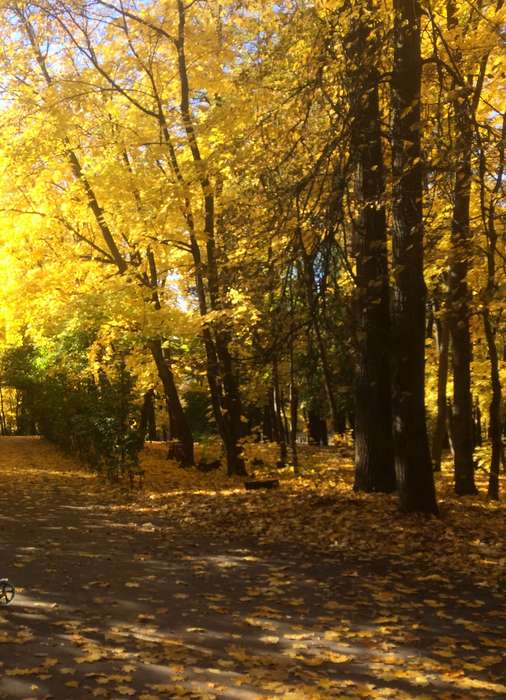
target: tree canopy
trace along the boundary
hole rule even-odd
[[[355,442],[355,490],[398,492],[402,510],[437,513],[434,477],[446,441],[452,449],[456,493],[474,494],[477,465],[489,471],[488,496],[498,499],[505,421],[502,391],[506,377],[505,261],[506,9],[502,1],[320,0],[270,3],[232,0],[3,2],[0,12],[1,62],[0,222],[2,283],[2,432],[39,432],[82,454],[92,463],[133,465],[148,428],[170,442],[171,455],[185,468],[195,464],[194,441],[210,434],[218,437],[229,475],[245,475],[244,441],[263,439],[278,442],[280,466],[298,464],[297,446],[303,438],[323,445],[352,430]]]

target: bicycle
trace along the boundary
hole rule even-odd
[[[8,605],[13,599],[15,595],[15,589],[8,579],[2,578],[4,579],[0,579],[0,605]]]

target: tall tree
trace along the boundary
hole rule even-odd
[[[188,66],[186,57],[187,23],[187,7],[183,0],[177,0],[177,35],[175,41],[180,90],[180,108],[183,126],[201,190],[204,218],[203,234],[206,252],[206,276],[204,272],[199,244],[194,231],[191,238],[191,247],[197,273],[196,277],[201,315],[206,316],[209,310],[216,312],[224,310],[224,291],[220,279],[217,245],[217,195],[219,187],[217,182],[213,183],[200,147],[191,107],[191,97]],[[206,323],[202,329],[207,359],[207,374],[215,420],[225,448],[229,475],[246,473],[240,442],[242,431],[241,416],[242,412],[239,385],[230,346],[230,332],[221,322],[214,323],[213,333]],[[209,302],[205,300],[206,291]]]
[[[501,133],[498,145],[498,169],[493,175],[495,182],[488,196],[485,181],[487,177],[486,158],[484,143],[480,143],[480,181],[482,217],[486,238],[487,283],[483,295],[482,317],[490,364],[491,399],[489,406],[489,433],[491,444],[491,458],[488,488],[488,498],[495,500],[499,500],[499,475],[501,461],[504,461],[504,446],[502,440],[502,402],[503,402],[499,355],[497,345],[497,316],[491,310],[498,289],[497,269],[498,235],[496,225],[496,208],[499,201],[505,196],[503,183],[505,167],[506,133],[506,111],[502,118]]]
[[[393,418],[395,461],[401,507],[402,511],[438,513],[434,481],[427,435],[424,398],[425,336],[425,309],[426,289],[423,274],[423,188],[421,150],[421,84],[422,70],[420,32],[420,4],[415,0],[394,0],[394,27],[393,36],[394,54],[391,84],[392,104],[393,228],[393,263],[394,281],[392,366],[393,370]]]
[[[351,150],[354,168],[354,197],[357,216],[355,221],[356,273],[355,329],[356,351],[354,390],[355,396],[355,490],[392,492],[396,486],[391,422],[392,418],[389,357],[390,335],[387,229],[384,199],[385,191],[379,95],[381,51],[382,46],[378,8],[369,3],[359,4],[344,43],[348,63],[351,133]]]
[[[157,310],[161,309],[158,277],[154,255],[150,248],[144,251],[130,246],[128,236],[121,232],[116,232],[111,224],[92,183],[84,169],[77,149],[72,146],[68,136],[64,132],[62,146],[64,155],[74,179],[82,188],[85,200],[102,240],[98,246],[85,237],[79,235],[75,227],[71,226],[70,233],[100,252],[103,260],[115,267],[120,275],[132,274],[135,284],[141,284],[149,289],[152,303]],[[164,338],[157,337],[149,341],[149,347],[165,392],[171,418],[171,427],[172,437],[180,443],[179,459],[185,467],[194,464],[194,449],[192,432],[181,403],[171,364],[170,356],[164,347]],[[47,57],[41,47],[41,40],[27,10],[15,7],[13,11],[19,22],[20,29],[26,36],[27,41],[44,82],[49,91],[55,88],[55,83]],[[126,152],[123,159],[128,171],[132,170]],[[140,194],[136,193],[136,205],[141,206]],[[139,273],[139,266],[144,263],[146,268],[143,273]]]
[[[58,28],[75,65],[83,66],[95,76],[97,94],[108,92],[127,109],[137,114],[149,136],[148,145],[163,149],[157,160],[157,169],[152,174],[156,180],[167,180],[173,184],[171,198],[175,198],[180,219],[175,227],[183,232],[180,244],[191,256],[197,307],[202,318],[201,335],[207,361],[206,371],[215,423],[224,444],[229,474],[244,474],[245,468],[240,441],[242,433],[241,402],[238,377],[231,350],[231,330],[227,322],[228,286],[221,272],[221,265],[226,257],[220,236],[220,194],[223,188],[223,178],[208,164],[209,147],[198,127],[212,99],[215,116],[220,114],[221,95],[212,95],[207,88],[198,91],[193,85],[187,56],[189,52],[198,50],[188,37],[202,20],[206,28],[206,38],[220,56],[223,36],[221,19],[213,14],[211,7],[195,16],[196,8],[179,1],[169,9],[164,8],[157,20],[145,18],[133,4],[110,3],[100,0],[92,6],[87,4],[78,7],[46,3],[37,9]],[[108,27],[111,45],[130,59],[122,62],[122,71],[103,49],[101,34],[95,31],[98,16],[103,27]],[[167,378],[167,356],[157,343],[150,343],[157,367],[165,367],[162,382]],[[107,223],[104,210],[95,206],[97,223],[105,238]],[[225,84],[221,62],[216,66],[213,58],[213,68]],[[120,261],[120,252],[113,252],[113,259]],[[159,242],[153,231],[150,238]]]
[[[441,463],[444,443],[447,435],[447,390],[449,350],[449,333],[448,322],[444,310],[440,317],[436,319],[436,344],[438,360],[437,389],[437,409],[436,418],[432,440],[432,456],[434,467],[434,471],[441,472]]]
[[[467,280],[471,257],[470,203],[471,193],[473,130],[473,89],[459,70],[461,51],[457,51],[453,62],[457,69],[453,83],[453,104],[455,139],[454,149],[455,165],[451,235],[452,247],[449,270],[449,324],[453,364],[452,441],[454,454],[455,490],[460,495],[477,493],[474,476],[473,447],[473,405],[471,383],[471,366],[472,350],[470,328],[469,290]],[[453,30],[458,24],[455,3],[451,0],[447,3],[448,27]]]

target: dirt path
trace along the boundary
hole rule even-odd
[[[446,700],[506,697],[506,623],[503,588],[485,589],[470,581],[413,569],[409,561],[339,554],[327,555],[297,547],[257,546],[247,541],[233,541],[216,533],[194,532],[192,537],[176,535],[168,514],[153,514],[140,509],[118,508],[118,495],[75,467],[45,442],[32,438],[1,438],[0,447],[1,480],[0,485],[0,575],[11,577],[20,591],[12,605],[0,610],[0,698],[52,698],[63,700],[98,698],[223,698],[239,700],[258,698],[436,698]]]

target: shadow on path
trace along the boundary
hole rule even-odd
[[[197,532],[183,539],[166,527],[167,515],[117,507],[115,494],[84,472],[72,471],[73,463],[44,442],[33,438],[4,438],[0,440],[0,461],[3,475],[0,489],[1,575],[8,575],[21,591],[11,606],[0,609],[0,698],[138,698],[142,700],[182,697],[248,700],[256,698],[440,698],[447,700],[506,697],[504,652],[506,633],[502,590],[484,590],[471,582],[413,569],[409,561],[354,557],[353,553],[328,555],[303,548],[257,545],[250,541],[228,541],[217,533]]]

